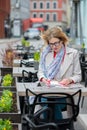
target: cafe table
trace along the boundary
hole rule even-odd
[[[56,86],[54,87],[50,86],[52,87],[42,86],[38,86],[38,82],[30,83],[22,83],[18,82],[16,83],[17,91],[19,96],[24,96],[27,94],[25,93],[27,88],[34,92],[34,93],[38,94],[41,93],[52,92],[56,93],[54,92],[66,92],[72,94],[76,92],[77,90],[81,89],[82,91],[82,96],[87,96],[87,88],[85,88],[82,84],[76,83],[78,84],[71,84],[70,86],[66,87]],[[32,96],[31,92],[30,94],[29,92],[29,96]]]
[[[25,60],[23,59],[14,59],[13,62],[13,67],[20,67],[21,61],[24,63],[29,63],[27,62],[34,64],[34,59],[32,58],[30,58]]]
[[[27,53],[26,52],[26,50],[14,50],[15,53],[19,55]]]
[[[33,72],[34,73],[38,71],[33,68],[35,67],[13,67],[13,77],[22,77],[22,71],[24,70],[28,72]],[[27,76],[27,73],[25,73],[25,76]]]

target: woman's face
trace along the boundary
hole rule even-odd
[[[62,42],[63,43],[60,39],[56,38],[51,38],[49,41],[49,45],[54,52],[58,53],[62,47],[63,46]]]

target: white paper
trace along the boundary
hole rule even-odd
[[[61,84],[57,81],[51,81],[50,84],[51,87],[56,87],[56,86],[60,88],[64,86],[64,85]]]
[[[78,85],[78,83],[74,84],[75,83],[68,85],[67,86],[63,85],[60,87],[62,88],[68,89],[72,89],[83,88],[84,86],[79,83]],[[55,85],[57,86],[54,86],[60,88],[59,86]]]
[[[51,81],[50,83],[50,87],[56,87],[61,88],[70,89],[81,88],[85,87],[81,84],[79,83],[76,83],[70,84],[66,86],[61,84],[57,81]]]

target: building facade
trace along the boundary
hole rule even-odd
[[[76,39],[76,44],[80,44],[80,45],[84,43],[85,43],[85,47],[87,48],[87,12],[86,14],[87,10],[87,0],[72,0],[71,13],[71,24],[70,29],[71,27],[71,37],[75,39]]]
[[[30,15],[31,19],[33,17],[40,17],[44,19],[45,24],[46,24],[50,26],[59,25],[57,26],[66,27],[67,25],[68,18],[67,13],[67,9],[68,3],[67,1],[69,0],[30,0]]]
[[[80,13],[81,17],[80,15],[81,19],[81,30],[80,31],[82,32],[82,36],[86,41],[84,41],[86,45],[86,49],[87,48],[87,12],[86,14],[87,10],[87,0],[80,0]],[[78,21],[79,23],[79,18]]]
[[[10,9],[10,0],[0,0],[0,38],[4,38],[5,36],[5,21],[7,21],[9,23]]]
[[[22,33],[22,20],[25,19],[29,18],[29,0],[11,0],[11,10],[10,17],[12,25],[11,30],[13,38],[14,37],[20,37]]]
[[[25,19],[29,18],[29,0],[11,0],[11,15],[10,13],[11,20],[16,19]]]

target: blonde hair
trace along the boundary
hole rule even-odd
[[[68,43],[69,40],[67,36],[62,30],[60,27],[51,27],[53,28],[49,28],[46,32],[45,30],[42,34],[41,32],[41,38],[48,44],[49,44],[49,40],[52,38],[57,38],[61,40],[61,42],[62,40],[64,45]]]

